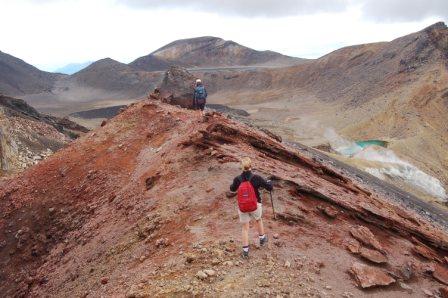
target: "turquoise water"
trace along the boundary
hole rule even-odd
[[[370,146],[376,146],[387,147],[388,143],[388,142],[380,140],[367,140],[363,141],[358,141],[354,142],[351,146],[338,148],[336,151],[337,151],[341,154],[347,156],[352,156],[359,152],[363,149]]]
[[[387,147],[388,143],[388,142],[380,140],[367,140],[365,141],[356,141],[355,143],[362,148],[363,148],[374,145],[383,147]]]

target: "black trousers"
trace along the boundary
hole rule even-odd
[[[200,103],[196,102],[198,101],[196,100],[193,101],[194,107],[194,109],[197,110],[201,110],[203,111],[205,107],[206,104],[205,101]]]

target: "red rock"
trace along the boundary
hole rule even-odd
[[[234,252],[236,249],[234,244],[228,244],[227,246],[226,244],[225,251],[230,252]]]
[[[359,252],[360,252],[360,256],[368,260],[377,264],[380,264],[387,263],[388,260],[386,256],[379,252],[378,251],[363,247],[362,246]]]
[[[345,245],[348,250],[352,253],[355,254],[359,254],[360,252],[361,245],[360,244],[357,240],[352,238],[349,238],[345,240]]]
[[[321,211],[323,214],[332,219],[336,218],[339,213],[338,210],[333,207],[329,206],[325,207],[319,206],[316,208]]]
[[[329,216],[331,218],[336,218],[338,216],[339,212],[338,210],[332,207],[328,207],[324,209],[324,211],[325,215]]]
[[[298,206],[297,204],[298,209],[307,214],[308,214],[312,211],[310,209],[303,205],[299,203]]]
[[[273,240],[275,241],[273,242],[275,246],[279,247],[283,247],[285,246],[285,242],[277,240]]]
[[[440,288],[439,291],[441,295],[442,298],[448,298],[448,287],[442,287],[444,288]]]
[[[433,273],[433,277],[440,282],[446,285],[448,285],[448,271],[446,267],[437,264]]]
[[[104,285],[108,283],[109,279],[106,277],[102,277],[100,281],[101,281],[101,284],[105,284]]]
[[[426,264],[421,267],[421,268],[424,273],[430,273],[432,274],[435,270],[435,265],[433,264]]]
[[[421,244],[416,244],[412,249],[414,253],[426,259],[433,261],[441,261],[439,257],[428,247]]]
[[[168,246],[169,242],[168,244],[168,239],[166,238],[159,238],[161,239],[157,239],[155,244],[157,248],[165,247]]]
[[[282,141],[282,137],[280,135],[276,134],[269,130],[265,128],[260,128],[261,131],[265,132],[268,136],[281,143]]]
[[[354,263],[351,268],[350,272],[360,287],[365,288],[380,286],[385,286],[395,283],[393,282],[397,281],[384,271],[378,268],[372,267],[359,263]]]
[[[356,227],[352,227],[350,230],[351,235],[362,243],[375,249],[379,251],[384,252],[384,250],[382,246],[375,236],[367,227],[362,226],[358,226]]]

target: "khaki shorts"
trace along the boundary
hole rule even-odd
[[[260,220],[262,216],[262,205],[261,203],[257,203],[257,208],[256,210],[252,212],[244,213],[242,212],[238,209],[239,218],[241,223],[249,223],[251,219],[258,220]]]

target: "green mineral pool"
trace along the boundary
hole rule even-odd
[[[348,156],[352,156],[359,152],[363,149],[370,146],[378,146],[385,147],[389,146],[387,141],[379,140],[366,140],[364,141],[355,141],[351,146],[338,148],[337,150],[340,154]]]
[[[388,146],[388,142],[387,141],[379,140],[368,140],[364,141],[356,141],[355,143],[362,148],[363,148],[374,145],[383,147],[387,147]]]

